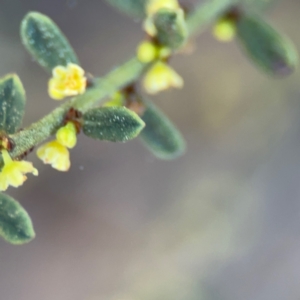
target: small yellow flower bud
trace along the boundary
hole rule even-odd
[[[76,128],[73,122],[68,122],[65,126],[59,129],[56,134],[57,141],[64,146],[70,149],[74,147],[76,145],[77,139],[77,135]]]
[[[48,90],[50,97],[56,100],[60,100],[64,98],[69,96],[73,96],[84,93],[86,89],[86,78],[84,75],[84,70],[79,66],[75,64],[69,63],[67,67],[59,66],[55,67],[52,72],[53,76],[49,81],[48,86]]]
[[[158,47],[152,43],[148,41],[144,41],[138,46],[137,51],[137,57],[140,61],[144,63],[148,63],[156,59],[158,55]]]
[[[172,68],[165,63],[158,61],[152,66],[146,74],[143,81],[143,85],[146,91],[150,94],[155,94],[161,91],[168,89],[172,87],[177,88],[182,88],[183,84],[183,80],[180,75],[175,72]]]
[[[39,158],[46,164],[51,164],[52,167],[60,171],[67,171],[70,167],[70,162],[69,153],[68,149],[57,141],[56,140],[47,143],[38,148],[37,153],[38,158]]]
[[[0,191],[5,191],[8,187],[10,185],[14,187],[18,187],[22,185],[26,180],[28,178],[24,175],[27,173],[31,173],[36,176],[38,175],[38,171],[37,169],[33,167],[32,163],[25,161],[13,161],[10,156],[6,149],[1,151],[1,152],[4,164],[4,165],[0,173]]]
[[[227,18],[222,18],[224,19],[221,19],[214,25],[213,30],[213,34],[216,39],[223,42],[227,42],[233,40],[236,34],[236,29],[235,25],[233,21]]]

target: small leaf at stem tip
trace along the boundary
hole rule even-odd
[[[157,33],[156,37],[160,44],[175,50],[182,46],[185,43],[188,36],[188,32],[183,10],[181,9],[173,10],[165,8],[160,10],[153,16],[153,20]]]
[[[185,151],[186,145],[184,139],[181,134],[175,126],[161,110],[148,100],[143,100],[146,107],[142,119],[146,125],[142,131],[139,136],[144,144],[156,157],[161,159],[168,160],[174,159],[182,155]]]
[[[141,18],[145,17],[146,5],[148,0],[106,0],[109,4],[115,7],[121,11],[122,12],[132,17]]]
[[[53,68],[59,65],[63,66],[67,66],[68,63],[73,63],[79,65],[77,57],[73,49],[64,35],[55,23],[47,16],[37,12],[29,12],[24,18],[21,24],[21,38],[25,47],[36,61],[44,68],[48,71],[51,72]]]
[[[28,214],[20,204],[15,200],[11,197],[4,193],[0,193],[0,235],[8,242],[12,244],[22,244],[27,243],[35,237],[35,233],[33,227],[32,222]]]
[[[24,113],[26,99],[25,95],[25,91],[21,81],[17,74],[9,74],[4,77],[0,79],[0,130],[5,132],[9,134],[13,134],[20,128],[22,121]]]
[[[241,44],[250,58],[260,67],[268,73],[274,76],[283,76],[290,75],[295,70],[298,60],[298,54],[292,42],[259,17],[260,16],[247,15],[240,16],[236,22],[237,35]]]
[[[85,135],[95,139],[117,142],[124,142],[132,139],[136,137],[141,131],[145,125],[144,123],[138,115],[132,111],[124,107],[102,107],[89,110],[88,112],[83,115],[83,124],[82,129]]]

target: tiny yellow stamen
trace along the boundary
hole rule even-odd
[[[183,86],[183,80],[180,75],[175,72],[172,68],[165,63],[159,61],[154,64],[146,74],[143,81],[143,85],[146,91],[150,94],[155,94],[161,91],[168,89],[172,87],[177,88],[182,88]]]
[[[214,25],[213,30],[213,34],[216,39],[223,42],[227,42],[233,40],[236,34],[236,27],[233,21],[227,18],[222,18]]]
[[[52,167],[60,171],[67,171],[70,167],[70,163],[69,152],[67,148],[57,141],[55,140],[45,144],[38,148],[37,152],[37,156],[46,164],[51,164]]]
[[[6,149],[1,151],[1,152],[4,164],[4,165],[0,173],[0,189],[1,191],[5,191],[8,187],[10,185],[14,187],[18,187],[22,185],[26,180],[28,178],[24,175],[27,173],[31,173],[36,176],[38,175],[38,169],[34,168],[31,162],[23,161],[13,161],[10,156]]]
[[[56,134],[57,141],[62,145],[70,149],[74,147],[76,145],[77,139],[77,134],[76,127],[73,122],[68,122],[65,126],[59,129]]]
[[[84,93],[86,89],[86,78],[84,75],[84,70],[79,66],[75,64],[69,63],[67,67],[59,66],[55,67],[52,72],[53,77],[49,81],[48,86],[48,90],[50,97],[56,100],[60,100],[64,98],[69,96],[73,96]]]

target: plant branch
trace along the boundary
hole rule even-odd
[[[65,102],[60,106],[44,117],[23,130],[10,136],[14,140],[16,145],[11,154],[12,158],[16,158],[38,144],[44,141],[56,132],[62,125],[66,114],[71,107],[75,108],[82,112],[85,112],[113,93],[119,90],[129,84],[137,80],[148,65],[140,62],[134,57],[117,68],[113,70],[104,77],[95,79],[92,87],[88,88],[86,92],[82,95],[77,96]],[[212,22],[233,5],[239,2],[243,2],[246,0],[211,0],[200,4],[188,15],[187,20],[189,31],[191,35],[203,30],[208,24]]]

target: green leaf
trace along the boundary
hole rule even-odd
[[[182,155],[185,151],[185,142],[181,134],[175,126],[162,111],[159,110],[153,103],[148,100],[144,100],[145,105],[146,109],[142,117],[142,119],[146,124],[145,128],[142,131],[139,136],[146,147],[158,158],[167,160],[176,158]]]
[[[130,140],[134,138],[138,135],[145,125],[144,123],[137,114],[124,107],[103,107],[89,110],[83,117],[83,132],[88,136],[96,139],[117,142],[117,141],[124,142]]]
[[[65,66],[69,63],[79,64],[76,54],[66,38],[55,23],[48,17],[37,12],[31,12],[26,15],[21,24],[21,38],[25,47],[36,61],[44,68],[48,71],[51,72],[53,68],[59,65]]]
[[[28,214],[20,204],[15,200],[6,194],[0,193],[0,235],[8,242],[12,244],[22,244],[26,243],[30,241],[35,237],[35,233],[33,227],[32,222]]]
[[[25,91],[21,82],[19,78],[16,74],[9,74],[1,79],[0,80],[0,131],[3,131],[9,134],[13,134],[18,130],[21,125],[24,113],[26,99],[25,96]]]
[[[157,38],[160,44],[164,45],[174,50],[178,48],[184,44],[188,36],[187,24],[184,17],[184,13],[182,9],[174,10],[168,9],[160,9],[153,17],[153,21],[158,33],[157,34]]]
[[[144,18],[145,16],[145,9],[147,2],[147,0],[106,0],[109,4],[115,7],[126,14],[133,17]]]
[[[281,76],[288,75],[295,70],[298,60],[298,55],[296,50],[292,43],[282,34],[277,31],[270,25],[263,20],[258,16],[250,16],[246,15],[238,18],[236,25],[237,27],[237,35],[243,47],[250,58],[260,67],[269,74]]]

